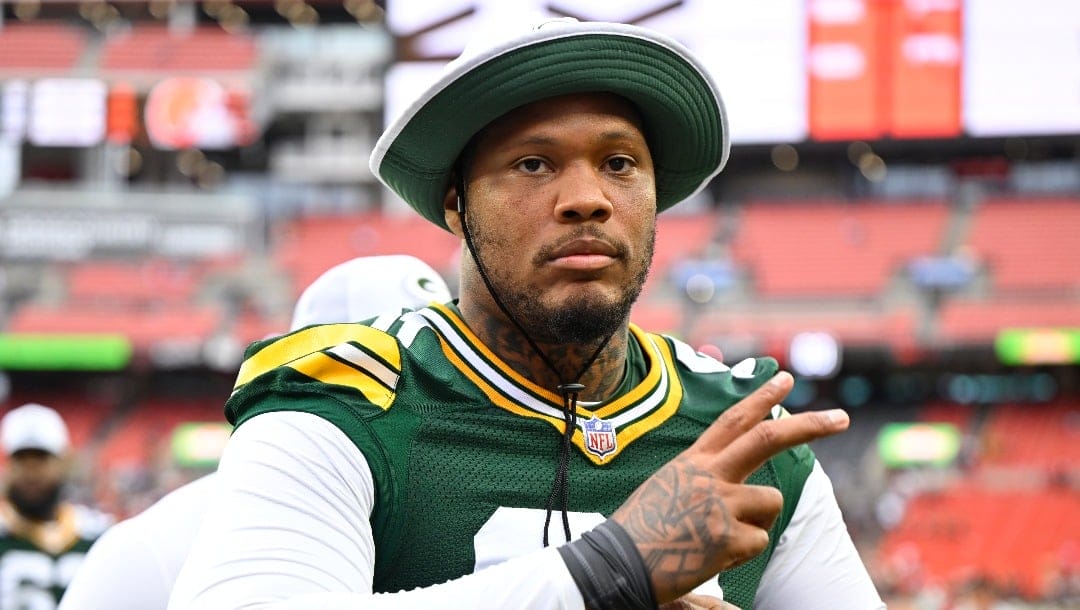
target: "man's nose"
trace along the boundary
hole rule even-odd
[[[559,190],[554,212],[559,222],[579,222],[587,220],[605,221],[611,216],[613,209],[610,199],[604,191],[603,177],[599,171],[583,162],[570,165],[563,169],[559,178]]]

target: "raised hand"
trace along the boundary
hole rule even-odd
[[[769,544],[768,531],[782,509],[783,497],[776,488],[743,484],[747,477],[774,455],[788,448],[846,430],[850,420],[843,410],[802,413],[781,419],[765,419],[771,409],[789,393],[794,383],[790,374],[782,371],[760,388],[726,411],[690,446],[643,483],[611,517],[632,537],[649,571],[656,601],[662,604],[675,600],[706,580],[759,554]]]

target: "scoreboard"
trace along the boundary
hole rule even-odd
[[[499,0],[447,0],[435,8],[424,3],[395,2],[388,5],[387,26],[398,41],[399,61],[388,71],[386,117],[395,116],[412,96],[436,78],[443,64],[461,52],[473,32],[505,22],[549,16],[632,23],[664,32],[695,51],[710,70],[724,96],[732,126],[732,142],[742,144],[818,141],[1080,134],[1080,3],[1073,0],[742,0],[631,0],[619,3],[524,0],[510,4]]]

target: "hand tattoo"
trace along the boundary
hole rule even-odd
[[[730,511],[720,496],[716,494],[715,477],[684,457],[678,457],[666,465],[634,492],[624,506],[630,507],[624,514],[618,515],[620,524],[636,542],[644,560],[655,580],[666,580],[674,582],[697,576],[712,554],[727,547],[732,526]]]

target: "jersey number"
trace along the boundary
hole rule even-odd
[[[0,608],[17,610],[55,610],[58,604],[53,589],[64,589],[70,583],[85,554],[79,553],[69,553],[55,559],[48,555],[36,551],[14,550],[4,554],[0,560]]]

